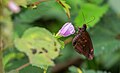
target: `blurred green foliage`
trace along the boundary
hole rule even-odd
[[[105,67],[110,67],[115,63],[118,61],[119,61],[120,57],[119,52],[120,54],[120,39],[118,39],[119,33],[119,26],[120,28],[119,18],[116,18],[116,16],[110,13],[107,14],[109,15],[104,16],[104,19],[103,17],[102,22],[95,26],[95,28],[90,32],[92,37],[95,50],[95,55],[97,60],[98,58],[98,61],[103,63]],[[111,16],[111,17],[108,16],[112,15]],[[99,34],[98,32],[99,30]],[[108,17],[110,18],[107,18]]]
[[[35,4],[33,3],[39,1],[37,0],[17,0],[15,1],[18,5],[22,6],[21,8],[21,12],[17,14],[11,14],[11,12],[7,9],[7,5],[5,5],[3,11],[4,9],[5,14],[4,15],[0,15],[1,18],[0,23],[5,23],[3,24],[2,25],[2,30],[4,29],[3,28],[8,31],[11,32],[12,26],[14,26],[14,32],[8,34],[2,33],[3,39],[5,43],[5,46],[10,45],[9,41],[14,40],[17,38],[21,38],[15,44],[20,43],[19,47],[14,48],[14,46],[10,48],[9,47],[5,47],[3,61],[4,59],[4,67],[7,73],[17,73],[15,69],[16,69],[32,60],[35,64],[34,66],[30,65],[22,69],[19,73],[43,73],[44,70],[40,68],[41,62],[45,62],[44,64],[48,65],[51,62],[46,62],[47,60],[45,59],[48,59],[55,63],[55,65],[66,62],[69,63],[73,58],[77,58],[79,57],[84,60],[80,65],[76,67],[75,66],[71,66],[64,72],[67,73],[78,73],[78,72],[77,68],[81,68],[79,69],[84,73],[119,73],[120,71],[120,30],[119,32],[120,27],[119,6],[120,5],[115,2],[111,2],[115,0],[107,0],[109,1],[103,0],[66,0],[66,3],[71,7],[70,11],[71,15],[71,19],[70,20],[73,24],[76,27],[80,27],[85,23],[91,21],[91,22],[87,24],[89,28],[88,31],[91,37],[93,43],[94,49],[94,59],[91,61],[87,60],[83,55],[77,53],[74,49],[71,42],[65,45],[63,49],[60,49],[60,53],[55,54],[52,48],[52,50],[48,49],[52,47],[47,46],[47,50],[52,52],[53,53],[47,55],[51,57],[49,58],[36,57],[32,54],[28,48],[26,43],[23,42],[28,41],[29,41],[35,45],[29,45],[32,46],[38,46],[38,48],[42,46],[46,46],[47,44],[51,44],[48,41],[43,43],[43,42],[38,43],[38,42],[32,40],[34,39],[29,37],[31,36],[38,35],[37,39],[43,39],[46,37],[51,38],[52,42],[56,40],[53,35],[58,32],[62,25],[68,21],[69,21],[65,11],[64,11],[62,6],[54,0],[47,1],[45,2],[41,2],[40,4],[36,5],[38,7],[34,8],[30,8],[29,5],[31,4]],[[29,29],[34,29],[37,25],[40,29],[40,31],[36,30],[37,31],[29,31]],[[65,38],[58,39],[63,41],[70,37]],[[48,30],[43,31],[41,28],[44,28]],[[3,27],[3,25],[7,26],[7,28]],[[8,35],[11,34],[13,39],[10,38],[12,37]],[[21,40],[25,34],[26,36]],[[92,22],[93,17],[95,17],[95,18]],[[53,43],[52,45],[53,49],[54,47]],[[75,36],[73,35],[74,36],[69,36],[71,37]],[[8,2],[3,3],[4,4]],[[48,71],[50,67],[49,66]],[[48,34],[46,33],[49,32]]]

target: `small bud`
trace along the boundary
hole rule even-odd
[[[16,13],[20,12],[20,7],[12,0],[10,0],[8,3],[8,7],[12,12]]]
[[[73,23],[68,22],[64,24],[57,34],[60,36],[66,37],[70,35],[75,33],[75,30],[73,25],[71,24]]]

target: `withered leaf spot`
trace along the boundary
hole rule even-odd
[[[53,50],[58,51],[58,49],[56,48]]]
[[[37,52],[37,50],[33,48],[31,49],[32,53],[32,54],[36,54]]]
[[[54,46],[56,46],[56,42],[54,42]]]
[[[43,53],[44,52],[40,51],[39,54]]]
[[[44,48],[42,48],[43,51],[47,53],[48,51]]]

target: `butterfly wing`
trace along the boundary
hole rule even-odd
[[[76,51],[84,55],[89,59],[93,59],[93,47],[91,39],[87,31],[85,29],[84,31],[80,31],[75,37],[73,40],[73,45]],[[81,28],[81,30],[82,30],[82,29]]]

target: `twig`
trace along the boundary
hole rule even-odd
[[[73,38],[71,37],[67,38],[69,39],[64,40],[64,44],[67,44],[71,42]]]
[[[30,63],[27,63],[23,65],[16,69],[16,71],[19,71],[24,68],[30,65]]]

